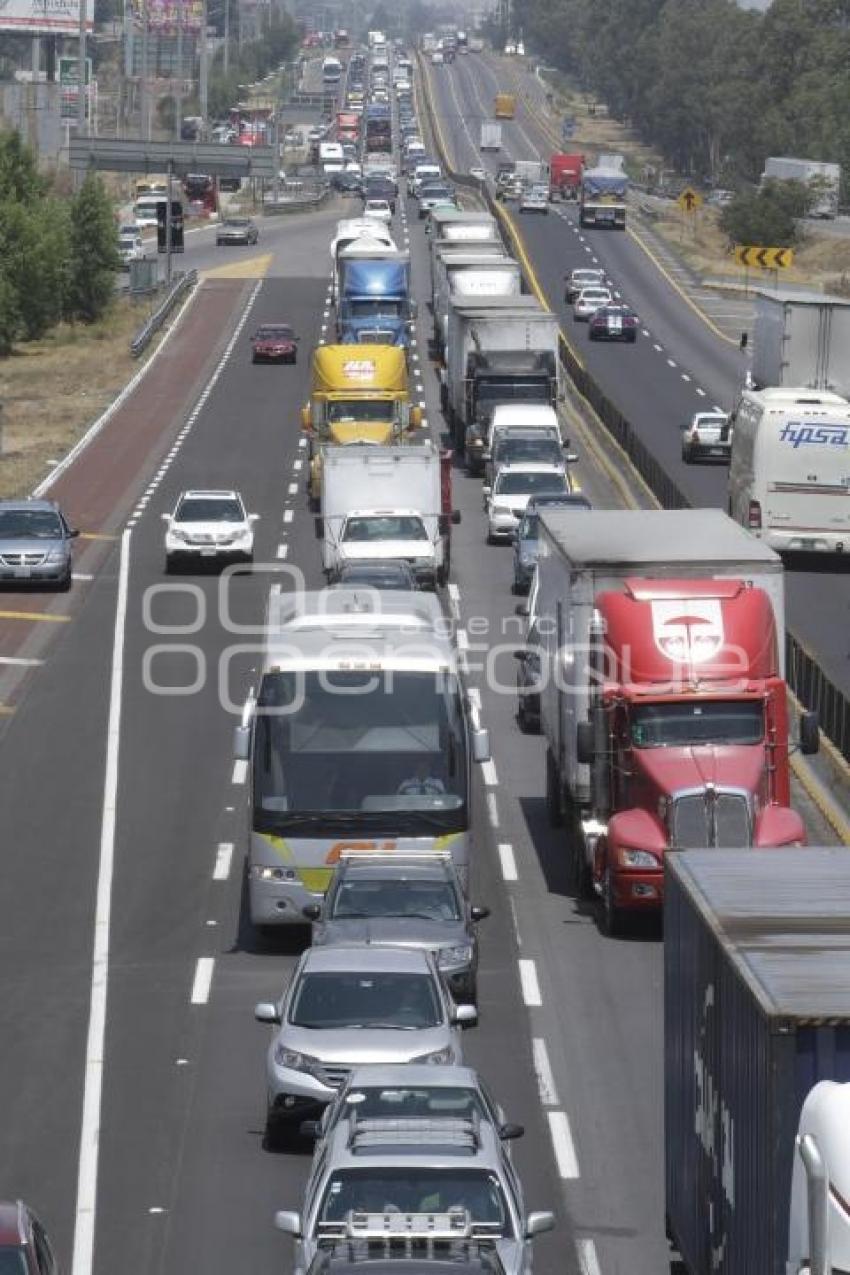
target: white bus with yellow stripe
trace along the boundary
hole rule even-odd
[[[322,897],[341,853],[450,851],[466,888],[469,876],[472,762],[489,759],[488,733],[480,728],[463,688],[448,623],[434,594],[336,588],[312,593],[270,593],[262,674],[257,694],[250,694],[234,739],[236,756],[251,761],[249,892],[251,922],[261,926],[304,923],[303,908]]]

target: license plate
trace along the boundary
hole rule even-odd
[[[211,557],[215,555],[216,551],[214,548],[202,548],[200,551],[201,556],[207,557]]]
[[[31,577],[31,568],[23,566],[13,568],[13,574],[15,578],[27,579]]]
[[[621,319],[612,319],[609,324],[610,331],[616,334],[621,334],[623,329]]]

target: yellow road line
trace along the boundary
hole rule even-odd
[[[65,615],[55,614],[47,612],[42,613],[36,612],[9,610],[0,610],[0,619],[9,619],[56,623],[62,623],[69,622],[72,617]]]
[[[725,342],[736,347],[738,346],[738,341],[724,333],[687,294],[667,270],[642,238],[630,225],[627,229],[627,233],[638,245],[649,258],[668,283],[672,287],[691,309],[715,335]]]
[[[267,274],[273,260],[273,254],[262,255],[227,263],[223,266],[210,268],[201,272],[200,276],[202,280],[219,279],[253,279],[264,278]]]

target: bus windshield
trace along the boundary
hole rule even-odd
[[[460,690],[455,677],[420,671],[365,672],[350,670],[325,670],[314,672],[273,672],[264,676],[259,699],[253,755],[254,828],[258,831],[280,831],[308,826],[331,826],[336,830],[381,828],[410,835],[463,830],[467,823],[467,756]]]

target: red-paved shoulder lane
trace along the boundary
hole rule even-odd
[[[100,432],[46,493],[59,502],[70,523],[84,533],[76,544],[75,571],[94,575],[102,564],[128,512],[169,447],[224,350],[254,281],[238,279],[216,279],[202,283],[180,324],[141,381]],[[43,658],[46,644],[67,626],[67,619],[85,597],[86,582],[79,582],[68,595],[0,588],[0,706],[12,703],[21,680],[20,665],[4,666],[1,660],[20,657]]]

